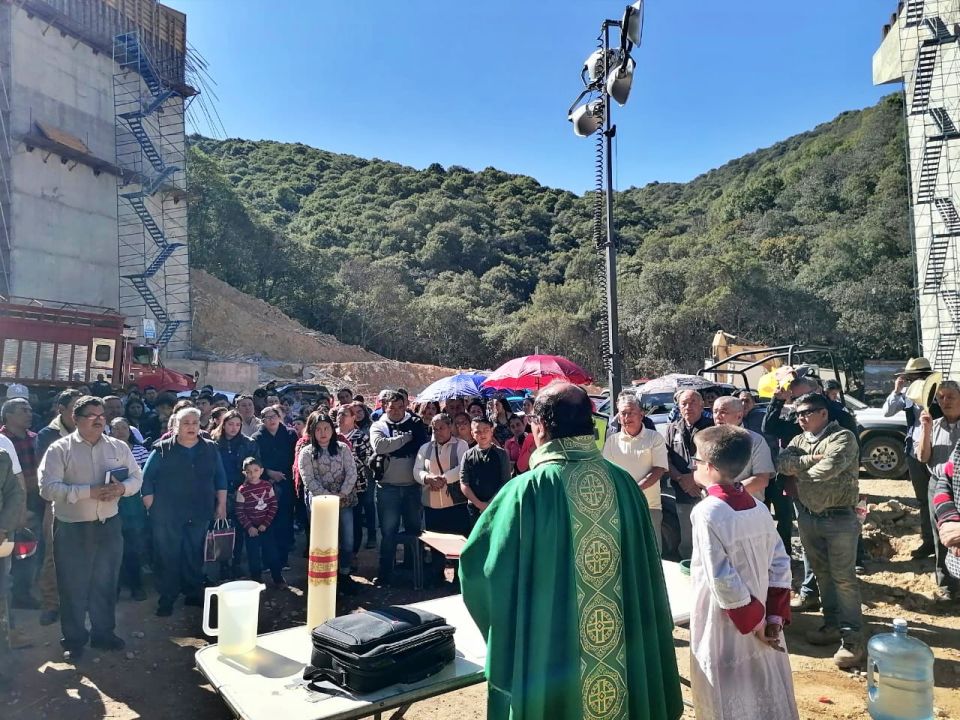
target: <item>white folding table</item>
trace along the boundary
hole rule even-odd
[[[373,716],[379,720],[385,712],[395,710],[390,720],[399,720],[412,703],[484,682],[485,641],[466,609],[460,595],[419,603],[415,606],[442,616],[455,628],[456,659],[441,671],[419,682],[408,685],[396,684],[365,695],[354,695],[324,682],[312,690],[301,676],[311,656],[310,634],[305,626],[259,635],[256,649],[244,656],[232,658],[220,656],[217,644],[196,651],[196,664],[237,718],[248,720],[350,720]],[[682,574],[677,563],[663,562],[664,570],[674,623],[683,624],[689,621],[689,577]]]

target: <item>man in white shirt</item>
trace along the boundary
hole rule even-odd
[[[429,531],[469,536],[470,524],[466,500],[460,488],[460,463],[469,450],[468,444],[463,440],[453,436],[452,418],[444,413],[439,413],[432,418],[431,425],[434,437],[422,445],[418,452],[414,467],[414,479],[423,486],[422,499],[424,510],[424,528]],[[432,549],[433,582],[442,583],[444,579],[445,556],[441,553]]]
[[[142,479],[141,471],[128,444],[104,435],[105,415],[103,401],[97,397],[84,396],[77,399],[73,412],[76,431],[52,443],[44,455],[39,468],[39,490],[42,498],[53,503],[55,564],[60,603],[61,638],[65,659],[75,663],[81,657],[88,640],[95,649],[120,651],[126,643],[114,633],[118,580],[123,551],[121,519],[118,515],[119,498],[133,496],[140,490]],[[117,472],[117,481],[107,477],[112,472]],[[89,613],[91,629],[86,629],[86,618]]]
[[[764,491],[776,472],[771,452],[764,436],[747,428],[742,428],[751,435],[752,451],[750,460],[734,481],[742,484],[750,494],[762,503],[764,499]],[[738,397],[725,396],[716,399],[713,406],[713,416],[715,425],[728,425],[742,427],[744,411],[742,402]]]
[[[604,458],[626,470],[637,483],[647,500],[658,548],[661,549],[662,506],[660,482],[661,476],[668,470],[667,448],[663,437],[656,431],[643,427],[645,411],[634,392],[622,392],[616,401],[621,430],[607,437],[603,451]]]
[[[240,395],[235,399],[237,411],[239,412],[242,421],[241,432],[244,436],[251,437],[259,430],[262,425],[261,419],[257,418],[255,404],[253,398],[248,395]]]

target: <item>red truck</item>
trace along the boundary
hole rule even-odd
[[[125,332],[124,318],[115,311],[100,307],[24,298],[0,298],[0,384],[18,383],[37,388],[69,387],[94,382],[100,373],[112,386],[119,387],[134,382],[141,390],[150,385],[159,391],[168,390],[176,392],[194,389],[196,381],[193,377],[163,368],[157,347],[134,344]]]

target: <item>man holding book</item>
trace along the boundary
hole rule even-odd
[[[106,416],[102,399],[86,395],[77,400],[73,412],[76,430],[54,442],[45,453],[39,469],[40,496],[53,504],[54,528],[54,552],[60,601],[61,641],[67,659],[74,662],[79,659],[88,640],[92,647],[105,650],[120,650],[125,642],[114,633],[117,586],[123,551],[121,521],[118,515],[119,497],[134,495],[141,487],[141,472],[129,446],[104,434]],[[89,613],[91,630],[86,629],[86,617]]]

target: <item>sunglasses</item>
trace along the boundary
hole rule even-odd
[[[798,410],[797,413],[798,418],[805,418],[813,414],[825,410],[822,408],[818,408],[816,409],[810,409]]]

